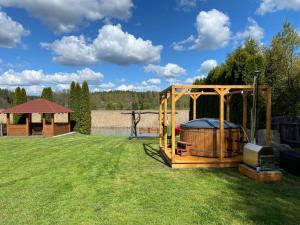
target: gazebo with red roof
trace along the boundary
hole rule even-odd
[[[47,137],[52,136],[58,135],[70,132],[71,128],[70,124],[70,114],[74,111],[58,104],[49,101],[45,99],[36,99],[31,101],[21,104],[11,108],[1,111],[2,114],[6,114],[7,122],[6,121],[7,127],[7,136],[28,136],[32,135],[33,128],[40,127],[42,132],[41,133],[42,135]],[[10,119],[10,114],[26,114],[26,124],[11,124]],[[68,113],[68,121],[63,123],[55,123],[54,118],[54,114],[60,114],[63,113]],[[41,114],[42,121],[39,123],[32,123],[32,114],[34,113]],[[46,114],[51,114],[51,121],[49,124],[46,120]]]

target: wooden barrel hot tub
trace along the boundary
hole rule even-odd
[[[208,157],[219,157],[219,147],[220,143],[219,128],[219,119],[203,118],[200,119],[192,120],[180,125],[181,129],[180,134],[180,141],[189,143],[192,145],[191,150],[191,155],[195,156]],[[240,141],[242,137],[242,130],[241,126],[224,120],[224,132],[225,136],[224,140],[225,148],[224,157],[229,157],[237,155],[240,153]]]

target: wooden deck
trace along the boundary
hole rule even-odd
[[[232,157],[223,158],[222,162],[219,158],[197,157],[199,156],[183,156],[175,155],[173,159],[172,159],[170,150],[164,151],[164,147],[161,147],[161,152],[163,156],[169,165],[173,168],[208,168],[229,167],[238,167],[238,166],[242,161],[242,155],[239,155]]]

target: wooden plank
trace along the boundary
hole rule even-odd
[[[240,172],[250,178],[258,182],[274,182],[281,181],[282,179],[282,173],[279,171],[262,171],[258,172],[252,168],[244,164],[239,164],[239,172]]]
[[[163,104],[161,93],[159,96],[159,146],[162,146],[162,102]]]
[[[167,149],[168,145],[167,140],[167,124],[168,126],[167,122],[168,124],[167,109],[168,99],[166,98],[164,98],[164,149]]]
[[[196,105],[197,101],[197,98],[195,97],[193,97],[193,119],[196,119],[196,114],[197,110],[196,112],[197,108],[197,103]]]
[[[174,96],[174,101],[175,103],[186,93],[187,89],[188,88],[183,88],[180,93],[176,93],[176,89],[173,90],[172,88],[172,93]]]
[[[172,163],[172,165],[171,167],[175,169],[195,168],[227,168],[238,167],[239,163],[234,162],[230,162],[226,163],[227,162],[222,163],[218,162],[220,163],[201,163],[203,164],[195,163],[188,163],[186,164]]]
[[[171,135],[171,139],[172,159],[171,158],[172,162],[175,155],[175,149],[176,145],[175,140],[175,132],[176,122],[175,118],[176,108],[176,101],[175,92],[175,88],[176,87],[172,86],[171,95],[171,130],[172,128]]]

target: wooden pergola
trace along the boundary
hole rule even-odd
[[[224,113],[225,109],[224,105],[226,105],[226,119],[230,121],[230,107],[232,95],[239,94],[243,95],[243,121],[242,126],[244,130],[247,130],[247,115],[248,107],[247,98],[249,94],[253,92],[254,88],[254,85],[173,85],[160,92],[159,101],[160,106],[159,109],[159,142],[160,148],[165,158],[172,168],[185,168],[208,167],[230,167],[237,166],[242,160],[242,154],[234,157],[224,157],[225,146],[223,141],[225,137],[224,132]],[[180,156],[175,154],[176,142],[175,132],[176,122],[175,114],[176,112],[176,102],[183,96],[190,96],[193,101],[193,119],[196,119],[197,106],[196,102],[199,96],[212,95],[218,96],[220,100],[219,111],[219,133],[220,137],[219,154],[219,158],[210,158],[191,156]],[[270,138],[271,134],[271,87],[264,85],[259,85],[259,95],[263,98],[266,108],[266,137],[265,135],[266,144],[269,145],[271,140]],[[168,101],[171,105],[171,149],[168,145],[167,123],[168,119],[167,110],[168,112]]]
[[[49,101],[45,99],[37,99],[30,101],[5,110],[1,111],[1,114],[6,114],[6,118],[7,136],[28,136],[32,135],[33,128],[41,128],[41,135],[48,137],[62,134],[70,132],[71,129],[70,124],[70,115],[73,111],[72,110],[55,103]],[[25,124],[11,124],[11,120],[10,115],[13,114],[26,114],[26,120]],[[66,122],[55,123],[54,118],[54,114],[61,114],[66,112],[68,115],[68,121]],[[41,114],[41,118],[42,118],[41,122],[37,123],[32,123],[32,115],[33,113],[37,114]],[[46,120],[46,115],[51,115],[50,122],[49,124]]]

